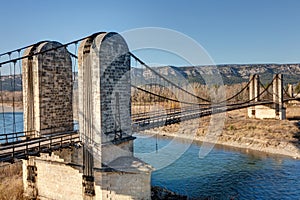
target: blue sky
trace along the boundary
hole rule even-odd
[[[148,1],[142,0],[116,1],[80,1],[74,0],[70,1],[56,0],[28,0],[24,1],[17,0],[1,1],[1,10],[0,53],[34,43],[41,40],[56,40],[63,43],[71,41],[99,31],[112,31],[121,32],[135,28],[150,27],[161,27],[175,30],[192,38],[202,45],[216,63],[220,64],[225,63],[291,63],[300,62],[300,1],[294,0],[218,0],[192,0],[188,1],[154,0]],[[147,62],[166,62],[168,61],[151,60],[151,56],[144,58]],[[170,58],[170,64],[183,64],[175,59]]]

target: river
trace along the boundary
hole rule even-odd
[[[182,155],[179,159],[175,159],[173,163],[152,173],[152,184],[163,187],[180,194],[186,195],[193,198],[230,199],[300,199],[300,161],[281,156],[269,155],[258,152],[244,150],[221,146],[216,146],[205,158],[199,158],[200,142],[193,142],[187,150]],[[152,152],[153,160],[150,158],[146,161],[154,166],[163,161],[157,161],[161,156],[155,156],[157,143],[158,150],[169,145],[173,145],[176,149],[180,149],[187,144],[178,140],[174,141],[171,137],[149,137],[145,138],[138,135],[135,144],[135,150],[137,155],[142,152],[142,154],[138,156],[142,158],[147,149]],[[169,157],[173,156],[171,151]]]
[[[300,199],[300,161],[291,159],[287,157],[273,155],[221,146],[215,146],[211,152],[203,158],[199,158],[200,142],[194,142],[190,144],[189,141],[174,139],[170,137],[165,137],[137,135],[137,138],[134,143],[135,156],[139,157],[155,167],[157,170],[153,171],[151,180],[153,185],[161,186],[177,193],[182,194],[195,199],[201,199],[205,198],[212,199],[243,199],[247,200],[252,199]],[[23,118],[22,113],[16,113],[15,118],[17,131],[23,130]],[[10,113],[6,113],[4,117],[6,125],[11,124],[14,116]],[[3,132],[3,115],[0,113],[0,131]],[[13,128],[6,127],[6,132]]]

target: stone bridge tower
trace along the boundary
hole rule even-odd
[[[78,60],[78,89],[79,99],[78,112],[79,130],[82,146],[73,147],[69,149],[57,150],[49,154],[41,153],[39,157],[29,157],[28,161],[23,161],[23,176],[25,193],[29,196],[40,199],[87,199],[92,200],[103,199],[150,199],[151,195],[150,175],[152,170],[150,166],[133,156],[133,138],[131,129],[130,74],[130,58],[127,45],[123,38],[118,33],[106,33],[102,32],[94,35],[82,41],[79,47]],[[24,87],[25,125],[25,130],[39,130],[39,134],[49,134],[66,131],[73,129],[72,101],[72,73],[70,56],[66,48],[61,48],[44,55],[39,55],[27,60],[23,67]],[[47,42],[45,48],[58,47],[60,43],[54,42]],[[44,51],[40,46],[33,51],[29,48],[26,53]],[[50,96],[53,91],[59,94],[56,98]],[[38,123],[30,119],[37,119],[33,115],[38,116]],[[66,124],[58,124],[63,121]],[[39,60],[40,56],[44,59]]]
[[[152,168],[148,165],[133,156],[133,140],[131,126],[131,103],[130,58],[129,51],[125,41],[118,33],[100,33],[83,41],[79,48],[78,64],[79,88],[79,117],[80,135],[84,144],[84,154],[86,155],[84,161],[86,167],[84,171],[84,180],[86,184],[91,184],[94,180],[96,186],[100,186],[99,190],[96,189],[96,198],[107,199],[150,199],[150,175]]]
[[[273,88],[272,94],[273,92],[273,105],[267,106],[269,105],[259,105],[253,106],[248,108],[248,117],[250,118],[254,118],[263,119],[270,118],[282,120],[286,119],[286,108],[284,107],[283,98],[283,75],[281,74],[274,74],[273,79],[272,90]],[[260,101],[259,96],[260,92],[259,77],[258,73],[250,76],[249,93],[249,100],[254,100],[254,102],[256,102]]]
[[[45,52],[45,51],[61,46],[62,44],[55,42],[41,42],[29,48],[25,51],[24,56],[28,56],[37,53],[46,52],[45,53],[30,57],[22,62],[22,70],[24,117],[24,131],[35,131],[36,136],[44,135],[48,133],[68,131],[73,130],[72,94],[72,67],[71,58],[66,48],[58,48],[57,50]]]

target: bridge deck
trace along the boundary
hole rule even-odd
[[[27,139],[24,135],[17,133],[8,134],[2,138],[2,145],[0,142],[0,162],[12,162],[16,159],[26,159],[30,156],[37,156],[41,153],[45,153],[60,149],[69,147],[81,141],[80,140],[78,131],[68,131],[70,132],[57,133],[45,135],[38,138]],[[203,108],[199,107],[195,109],[195,107],[190,107],[179,109],[174,109],[170,110],[165,113],[157,112],[159,113],[142,113],[139,115],[132,115],[132,127],[133,131],[141,131],[154,128],[172,124],[177,123],[188,120],[211,115],[224,112],[258,105],[262,105],[273,104],[273,101],[261,101],[259,102],[253,102],[245,104],[218,105]],[[293,98],[293,100],[299,100],[299,98]],[[288,99],[283,101],[288,101],[292,99]]]
[[[78,142],[79,142],[79,135],[77,131],[70,131],[68,132],[51,134],[46,136],[42,136],[38,138],[35,138],[22,141],[16,142],[10,144],[8,143],[4,145],[0,146],[0,162],[14,162],[15,159],[27,159],[29,155],[30,156],[37,156],[41,153],[50,153],[51,151],[63,148],[66,148],[71,146]]]

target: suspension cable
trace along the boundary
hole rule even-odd
[[[200,97],[184,89],[171,81],[167,79],[163,76],[157,72],[148,65],[145,63],[140,59],[132,53],[130,51],[129,53],[130,55],[144,66],[152,72],[154,73],[161,78],[175,87],[196,98],[206,102],[211,102],[211,101]]]
[[[289,98],[292,98],[286,89],[283,87],[283,91],[285,95],[286,94]]]
[[[242,93],[243,91],[247,89],[251,82],[254,78],[254,75],[249,82],[237,93],[231,97],[226,99],[227,100],[225,100],[219,103],[223,103],[235,98],[236,97]]]
[[[258,96],[251,99],[245,102],[237,104],[229,104],[232,105],[242,105],[250,102],[253,101],[261,96],[264,92],[268,91],[269,87],[271,86],[274,81],[276,77],[273,78],[273,79],[268,85]]]
[[[0,57],[5,55],[9,55],[15,52],[19,52],[23,50],[31,47],[37,44],[30,44],[32,45],[28,45],[24,47],[23,47],[10,51],[3,53],[0,54]]]
[[[175,100],[177,99],[173,99],[166,97],[162,96],[158,94],[153,93],[149,91],[133,85],[130,86],[136,89],[144,92],[157,97],[167,100],[172,101],[178,103],[188,104],[193,105],[197,105],[201,106],[199,105],[206,106],[211,104],[202,104],[190,102]]]
[[[266,88],[261,82],[259,82],[260,86],[270,95],[272,96],[275,95],[276,97],[280,97],[278,95],[273,93],[274,92],[271,92],[267,89]]]
[[[33,53],[29,55],[23,56],[19,58],[13,59],[6,61],[0,63],[0,67],[2,67],[2,65],[14,62],[20,60],[21,60],[32,57],[33,56],[42,54],[55,50],[69,46],[69,45],[77,43],[86,39],[94,37],[102,33],[106,33],[104,32],[98,32],[93,34],[77,40],[69,42],[70,43],[63,44],[56,47],[50,48],[46,50],[38,52]],[[77,58],[77,56],[73,54],[69,54],[72,56],[76,58]],[[38,44],[42,42],[37,43]]]

